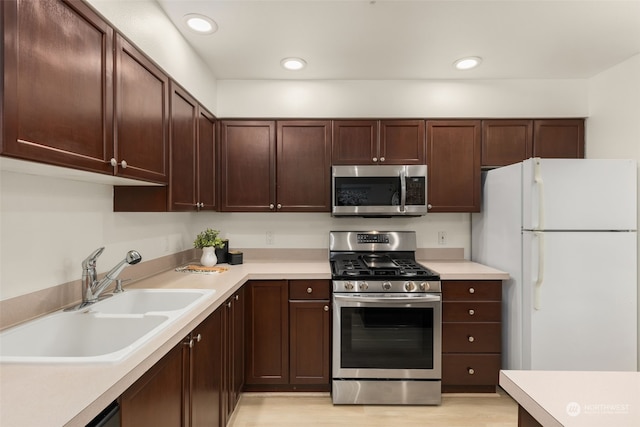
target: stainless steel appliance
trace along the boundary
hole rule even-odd
[[[438,275],[415,261],[416,240],[415,232],[392,232],[380,231],[354,232],[332,231],[330,235],[330,259],[333,282],[333,332],[332,399],[334,404],[441,404],[441,283]]]
[[[427,165],[359,165],[357,166],[334,166],[332,170],[332,215],[337,216],[421,216],[427,214]]]

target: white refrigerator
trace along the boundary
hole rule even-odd
[[[533,158],[520,163],[496,169],[483,173],[482,213],[472,215],[471,260],[508,272],[511,278],[503,283],[503,369],[637,371],[637,166],[635,160],[559,159],[545,159]]]

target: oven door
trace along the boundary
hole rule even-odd
[[[333,294],[333,379],[441,379],[441,293],[422,293],[420,294],[383,294],[379,295],[363,294]]]

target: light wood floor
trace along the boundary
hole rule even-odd
[[[229,427],[328,427],[333,426],[366,427],[391,426],[396,427],[419,426],[473,427],[517,427],[517,404],[501,389],[499,394],[444,394],[442,406],[385,406],[333,405],[328,394],[314,393],[247,393],[243,394],[231,420]]]

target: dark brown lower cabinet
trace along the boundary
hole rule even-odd
[[[278,281],[251,281],[246,284],[246,321],[245,382],[244,391],[328,391],[330,387],[330,308],[329,300],[330,280],[280,280]]]
[[[221,310],[223,310],[223,338],[224,342],[223,351],[222,377],[221,414],[221,425],[225,426],[230,418],[236,406],[241,394],[244,383],[244,290],[243,287],[227,300]]]
[[[224,311],[219,308],[197,327],[184,341],[177,345],[124,393],[120,396],[121,416],[121,426],[126,427],[215,427],[220,426],[223,420],[221,406],[223,346],[222,333]]]

